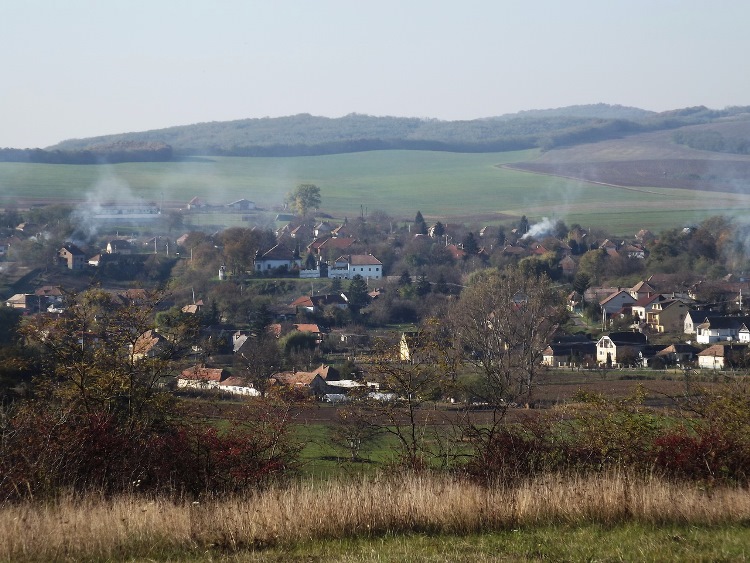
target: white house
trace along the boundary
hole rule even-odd
[[[637,332],[613,332],[608,335],[604,335],[597,341],[596,346],[597,364],[614,365],[619,363],[628,356],[633,357],[637,357],[639,352],[643,351],[647,344],[647,340],[644,334]]]
[[[289,269],[300,266],[302,261],[295,253],[284,246],[279,244],[270,249],[259,258],[255,259],[255,270],[258,272],[270,271],[277,268],[285,267]]]
[[[745,326],[750,326],[750,318],[746,317],[728,317],[717,317],[708,319],[696,327],[696,342],[700,344],[712,344],[720,342],[727,342],[738,341],[740,330]]]
[[[716,370],[731,367],[732,363],[737,360],[747,351],[747,346],[743,345],[729,345],[715,344],[698,353],[698,366],[703,369],[711,369]]]
[[[723,315],[720,313],[709,311],[698,311],[692,310],[687,312],[686,316],[684,320],[683,330],[685,334],[695,334],[697,330],[697,326],[710,319],[722,317]]]
[[[382,262],[370,254],[365,255],[344,255],[335,260],[333,265],[328,270],[328,277],[333,278],[352,279],[356,274],[366,279],[381,279],[383,274],[383,269]]]

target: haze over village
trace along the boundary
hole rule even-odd
[[[548,2],[394,3],[360,6],[342,2],[188,2],[178,10],[164,3],[76,1],[8,6],[2,19],[4,84],[0,111],[0,560],[180,559],[471,560],[742,560],[748,548],[750,449],[750,113],[750,75],[738,71],[750,42],[744,28],[750,6],[740,2]]]

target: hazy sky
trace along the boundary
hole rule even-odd
[[[67,139],[201,122],[304,113],[336,117],[349,113],[467,119],[533,109],[602,102],[662,110],[698,105],[720,108],[730,105],[750,105],[750,32],[750,0],[372,0],[367,2],[354,0],[0,0],[0,147],[43,147]]]

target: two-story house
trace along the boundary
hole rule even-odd
[[[605,365],[614,365],[619,363],[628,358],[637,358],[639,352],[641,352],[647,347],[647,339],[644,334],[637,332],[613,332],[608,335],[603,336],[596,342],[596,355],[597,363]]]
[[[359,275],[363,278],[368,279],[381,279],[383,274],[382,270],[383,266],[381,261],[371,255],[345,255],[336,259],[333,264],[328,270],[328,277],[333,278],[352,279],[355,275]]]

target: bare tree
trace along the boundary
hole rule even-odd
[[[442,456],[442,452],[433,451],[433,446],[444,442],[432,438],[438,430],[438,410],[434,408],[435,401],[442,395],[445,380],[440,345],[428,336],[430,331],[423,330],[409,336],[410,360],[401,359],[398,345],[382,342],[377,344],[369,375],[380,383],[380,391],[372,396],[360,397],[349,411],[350,420],[359,420],[380,433],[393,436],[398,442],[401,464],[412,469],[424,468],[430,458]]]
[[[242,375],[264,398],[267,393],[270,379],[280,368],[282,361],[279,345],[276,338],[266,328],[249,337],[237,352],[237,359]]]
[[[545,274],[539,277],[523,275],[520,270],[514,268],[501,271],[489,271],[476,275],[470,286],[465,289],[450,316],[466,362],[479,371],[481,384],[471,392],[494,410],[494,422],[501,420],[511,402],[530,402],[538,374],[542,371],[543,353],[559,323],[565,316],[564,302]]]

